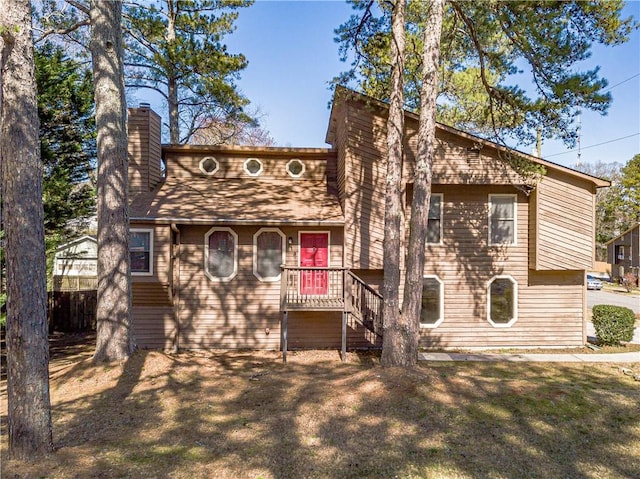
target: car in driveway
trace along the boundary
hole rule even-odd
[[[603,286],[603,284],[601,280],[593,276],[589,275],[587,275],[587,289],[590,290],[601,290]]]

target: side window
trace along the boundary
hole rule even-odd
[[[516,245],[516,233],[517,229],[516,218],[516,205],[517,195],[489,195],[489,245]]]
[[[420,326],[424,328],[434,328],[441,324],[444,318],[444,309],[443,305],[444,291],[444,283],[436,276],[425,276],[423,279],[423,286],[422,301],[420,317]]]
[[[513,277],[506,275],[500,275],[492,278],[488,283],[488,297],[487,301],[488,315],[488,320],[494,327],[509,327],[517,321],[517,283]]]
[[[132,275],[153,275],[153,229],[130,229],[130,263]]]
[[[427,233],[426,242],[432,244],[438,244],[442,243],[442,212],[443,194],[431,194],[428,217]]]
[[[280,230],[273,228],[263,228],[254,234],[254,253],[253,270],[254,274],[259,280],[267,282],[272,281],[279,281],[281,274],[281,265],[285,262],[284,253],[285,236]]]
[[[214,227],[207,232],[205,236],[205,273],[212,281],[230,281],[237,275],[237,235],[231,228],[218,228]]]

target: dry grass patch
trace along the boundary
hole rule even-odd
[[[53,478],[320,478],[637,478],[640,456],[640,386],[612,364],[424,363],[415,371],[382,369],[375,354],[350,354],[346,364],[341,363],[336,352],[291,353],[285,366],[276,352],[187,352],[175,355],[141,351],[124,365],[93,365],[87,355],[78,354],[73,360],[53,358],[51,388],[56,454],[33,464],[2,460],[2,478],[42,477]],[[2,455],[6,455],[6,432],[3,428]],[[6,393],[1,414],[6,428]]]

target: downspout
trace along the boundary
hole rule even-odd
[[[175,335],[173,341],[173,345],[172,349],[174,353],[177,353],[179,349],[180,325],[180,243],[181,245],[180,231],[175,223],[171,223],[171,231],[173,232],[173,236],[171,244],[171,260],[170,289],[172,296],[172,300],[175,329]]]

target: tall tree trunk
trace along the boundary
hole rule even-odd
[[[444,0],[431,0],[425,26],[423,59],[423,78],[420,96],[421,102],[418,137],[418,148],[415,168],[409,242],[407,252],[406,276],[402,311],[410,340],[407,345],[406,356],[406,366],[414,366],[417,361],[419,342],[419,329],[425,257],[425,241],[427,230],[429,205],[431,193],[432,171],[435,154],[436,104],[438,89],[437,85]]]
[[[53,452],[48,369],[49,361],[45,254],[42,193],[42,168],[39,144],[39,124],[35,81],[30,2],[17,0],[0,0],[0,164],[6,239],[7,292],[7,367],[9,454],[13,457],[26,460]]]
[[[180,144],[180,130],[178,104],[178,88],[177,75],[173,66],[167,68],[167,88],[168,104],[169,122],[170,144]],[[177,4],[172,0],[167,0],[168,19],[167,23],[166,42],[170,45],[169,50],[173,53],[172,47],[176,39],[176,26]]]
[[[180,144],[180,139],[179,114],[178,109],[178,92],[177,81],[175,76],[169,75],[167,82],[168,86],[168,104],[169,122],[170,144]]]
[[[392,42],[391,47],[392,69],[389,114],[387,124],[387,172],[385,202],[385,233],[383,259],[384,270],[383,293],[384,302],[383,307],[383,348],[381,361],[384,366],[397,366],[403,364],[404,352],[404,345],[407,341],[405,328],[401,321],[399,296],[400,286],[401,241],[403,236],[402,177],[404,123],[404,94],[403,89],[405,37],[405,0],[397,0],[394,5],[392,16]]]
[[[91,49],[94,77],[98,163],[97,186],[98,255],[97,330],[97,342],[94,357],[95,362],[127,359],[135,351],[131,315],[131,287],[130,280],[127,155],[126,110],[123,75],[123,48],[121,24],[122,0],[108,1],[92,0],[90,13],[91,23]]]

